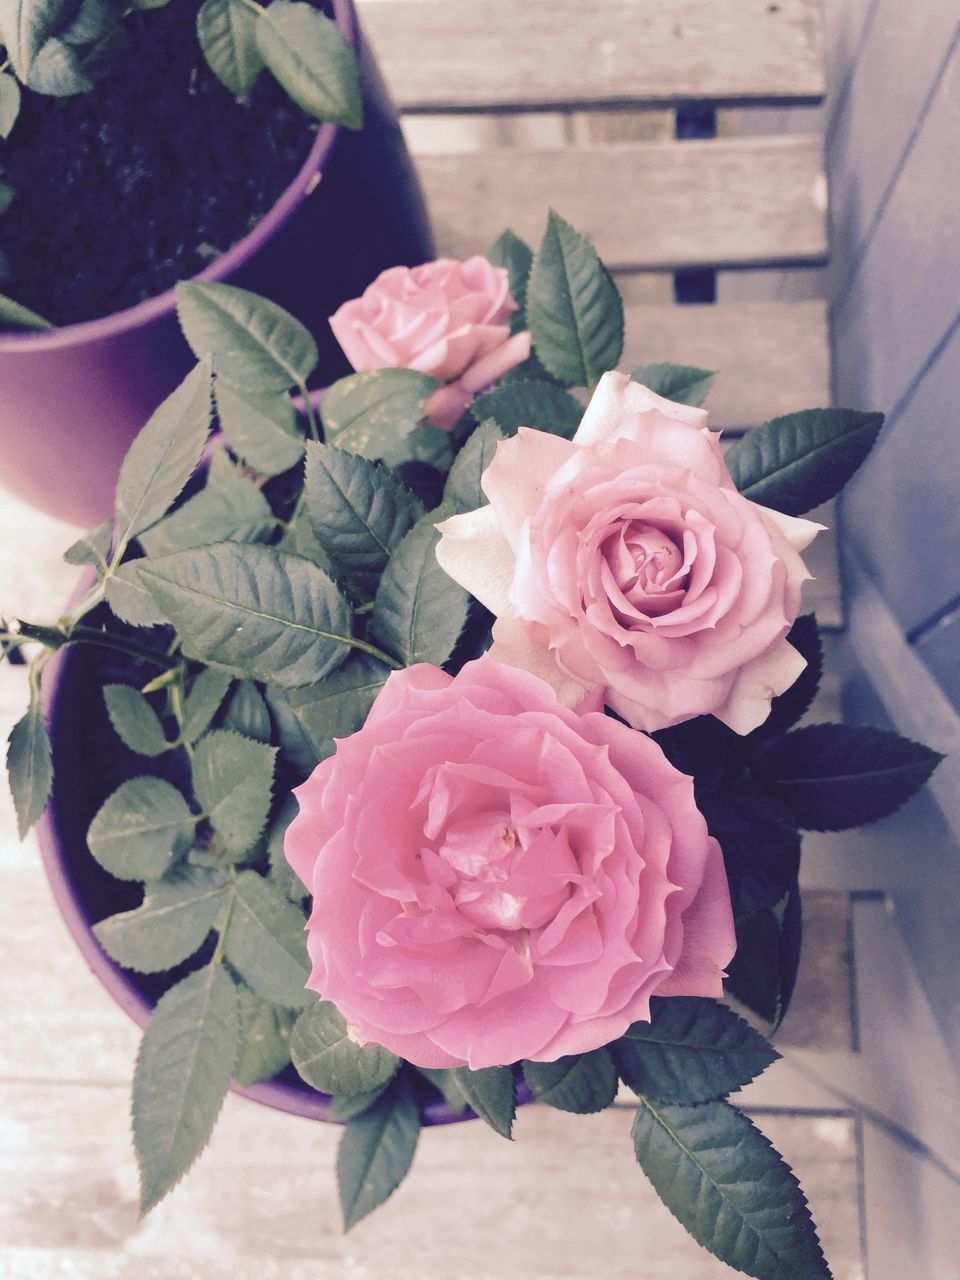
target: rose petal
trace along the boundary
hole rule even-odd
[[[576,443],[583,446],[599,443],[616,438],[622,427],[624,419],[643,414],[652,409],[658,410],[662,416],[698,428],[705,427],[708,417],[707,412],[700,408],[678,404],[663,398],[620,372],[607,372],[601,377],[574,437]]]
[[[764,722],[769,714],[772,697],[781,694],[793,684],[807,665],[805,659],[785,639],[743,667],[737,674],[728,696],[722,705],[714,709],[713,714],[739,734],[747,734]]]
[[[494,458],[482,475],[481,485],[495,511],[504,535],[513,547],[517,546],[522,525],[539,507],[546,485],[561,466],[579,456],[576,446],[560,437],[543,432],[521,427],[516,435],[499,443]]]
[[[436,524],[441,537],[436,549],[436,557],[442,568],[493,613],[501,614],[509,608],[509,593],[516,557],[501,530],[494,508],[487,506],[455,516]]]

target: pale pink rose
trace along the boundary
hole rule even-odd
[[[633,1021],[649,1019],[651,995],[721,996],[723,971],[736,947],[722,854],[695,805],[692,779],[674,770],[655,743],[600,712],[579,715],[561,706],[546,682],[484,656],[453,677],[425,663],[391,674],[361,730],[344,740],[295,793],[301,810],[287,831],[285,856],[314,897],[307,938],[313,971],[308,985],[334,1004],[364,1042],[380,1044],[420,1066],[481,1068],[527,1059],[546,1061],[595,1049],[619,1037]]]
[[[799,554],[823,526],[764,508],[737,493],[704,410],[669,402],[617,372],[602,377],[572,442],[529,428],[501,443],[481,482],[491,505],[442,522],[437,556],[444,569],[497,616],[491,653],[503,662],[530,670],[552,683],[564,704],[575,706],[591,691],[632,725],[650,732],[709,712],[743,735],[767,718],[771,699],[795,682],[806,662],[784,638],[801,608],[801,584],[810,576]]]
[[[330,319],[331,328],[355,371],[385,367],[409,368],[433,376],[443,383],[426,404],[426,417],[438,426],[450,429],[476,395],[530,355],[530,334],[524,331],[511,337],[507,320],[518,309],[509,292],[508,273],[478,255],[465,261],[442,259],[413,268],[397,267],[386,270],[357,298],[344,303]]]

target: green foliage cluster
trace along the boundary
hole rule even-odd
[[[336,1008],[303,989],[310,969],[303,937],[309,899],[282,856],[283,833],[296,808],[287,791],[362,722],[390,671],[421,660],[455,669],[489,642],[489,618],[439,568],[434,553],[439,518],[483,505],[482,475],[500,440],[524,425],[572,436],[582,411],[575,389],[589,389],[622,355],[622,309],[613,281],[585,240],[553,213],[537,254],[507,232],[488,255],[507,268],[535,354],[477,401],[449,435],[419,425],[435,381],[404,369],[353,374],[329,388],[316,410],[307,389],[317,350],[307,330],[273,304],[227,285],[191,283],[178,289],[179,317],[199,363],[135,439],[117,481],[115,518],[80,539],[65,557],[89,568],[94,585],[54,627],[11,622],[0,637],[8,658],[34,643],[30,705],[9,740],[8,767],[22,833],[41,815],[53,785],[51,755],[40,699],[42,668],[51,653],[67,644],[106,644],[128,656],[135,679],[103,688],[106,712],[131,761],[130,777],[105,800],[88,831],[90,852],[112,876],[143,883],[142,904],[94,926],[100,946],[120,965],[147,974],[188,967],[160,1000],[143,1040],[134,1085],[134,1132],[145,1213],[182,1177],[209,1138],[231,1077],[245,1083],[270,1078],[291,1062],[306,1084],[332,1096],[331,1117],[345,1124],[337,1165],[344,1223],[352,1226],[393,1192],[414,1159],[424,1099],[439,1093],[458,1113],[470,1108],[502,1136],[511,1138],[519,1084],[546,1105],[583,1115],[609,1107],[622,1084],[638,1097],[633,1139],[638,1162],[680,1222],[717,1257],[761,1280],[828,1275],[801,1191],[788,1167],[728,1098],[777,1057],[766,1038],[724,1004],[697,998],[654,999],[652,1016],[606,1047],[553,1062],[525,1062],[477,1071],[416,1069],[379,1047],[360,1045]],[[796,726],[816,692],[822,662],[816,622],[804,616],[790,635],[809,667],[756,731],[743,739],[708,717],[654,735],[672,762],[695,777],[698,802],[725,854],[740,946],[728,986],[743,1008],[775,1027],[788,1005],[799,954],[800,830],[838,830],[884,816],[917,790],[938,761],[935,753],[884,731],[839,725]],[[879,428],[879,416],[821,408],[766,425],[734,445],[727,456],[735,481],[752,499],[796,515],[836,493],[862,461]],[[634,375],[673,399],[699,404],[714,374],[685,366],[649,364]],[[198,488],[191,488],[215,416],[223,437]],[[186,764],[176,785],[158,770],[171,754]]]
[[[271,74],[291,98],[308,116],[358,130],[363,124],[363,108],[359,69],[354,51],[334,21],[306,0],[273,0],[265,6],[254,0],[204,0],[196,18],[196,35],[210,70],[237,99],[246,99],[262,73]],[[20,111],[23,89],[59,98],[87,92],[124,58],[126,43],[124,22],[130,15],[164,7],[170,0],[83,0],[0,0],[0,140],[9,137]],[[41,315],[0,294],[0,323],[17,328],[40,329],[52,327]],[[0,216],[15,197],[14,189],[0,181]]]

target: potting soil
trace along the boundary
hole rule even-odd
[[[128,47],[113,71],[90,92],[60,99],[25,91],[21,113],[8,140],[0,145],[0,170],[17,195],[0,221],[0,245],[11,273],[0,290],[59,325],[97,318],[146,299],[197,273],[252,229],[299,171],[315,138],[317,125],[293,104],[267,71],[262,72],[247,102],[238,102],[208,69],[195,32],[199,0],[171,0],[165,9],[131,13],[123,22]]]

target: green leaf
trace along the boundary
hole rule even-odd
[[[256,995],[291,1009],[302,1008],[316,1001],[316,994],[303,989],[310,974],[310,964],[307,954],[304,916],[275,885],[254,871],[241,871],[235,878],[232,909],[224,937],[225,956]]]
[[[720,844],[728,879],[735,919],[742,919],[767,906],[775,905],[795,882],[800,864],[801,846],[800,836],[789,809],[782,802],[760,790],[756,784],[744,783],[715,790],[698,790],[697,805],[707,822],[710,833]]]
[[[865,460],[883,424],[883,415],[839,408],[827,408],[801,411],[774,419],[742,436],[724,455],[736,488],[748,499],[792,516],[801,515],[836,495]]]
[[[105,579],[105,600],[114,614],[123,621],[138,627],[166,625],[168,620],[141,583],[140,568],[146,561],[140,559],[125,561]]]
[[[418,1103],[410,1076],[402,1072],[374,1105],[350,1121],[343,1133],[338,1151],[337,1174],[344,1229],[348,1230],[387,1199],[402,1181],[412,1164],[421,1125]]]
[[[208,436],[211,417],[211,375],[209,361],[202,361],[159,407],[133,441],[123,461],[117,483],[115,501],[119,548],[158,521],[178,496],[198,463]]]
[[[389,1086],[389,1081],[379,1088],[368,1093],[331,1097],[328,1109],[328,1117],[331,1122],[346,1122],[366,1112],[386,1091]]]
[[[818,690],[823,668],[823,652],[815,615],[811,613],[797,618],[786,638],[808,663],[796,681],[784,693],[772,698],[770,715],[749,737],[754,741],[784,733],[800,720],[809,708]]]
[[[265,542],[276,528],[277,522],[262,491],[221,454],[215,460],[209,471],[207,483],[203,489],[140,537],[141,544],[150,556],[156,558],[181,550],[228,541],[247,542]]]
[[[242,389],[259,393],[279,392],[304,384],[316,365],[318,355],[315,342],[306,327],[276,304],[244,289],[222,283],[193,281],[179,283],[176,287],[178,317],[187,341],[198,358],[212,356],[216,374]]]
[[[63,97],[85,92],[93,88],[94,80],[85,72],[83,59],[79,51],[60,38],[52,38],[47,40],[31,64],[27,82],[29,88],[38,93],[50,96]]]
[[[349,736],[362,726],[373,702],[391,672],[382,662],[365,653],[356,653],[321,682],[298,689],[271,695],[271,705],[275,711],[282,705],[284,711],[296,718],[309,741],[320,744],[323,740]]]
[[[507,268],[510,294],[518,307],[518,312],[522,314],[525,310],[528,281],[533,261],[533,254],[528,245],[507,228],[490,247],[484,255],[493,266]]]
[[[192,813],[180,792],[170,783],[160,778],[141,776],[123,782],[100,807],[90,826],[87,839],[91,854],[111,874],[122,880],[155,880],[163,876],[191,843],[198,818]]]
[[[164,880],[147,883],[142,904],[135,909],[111,916],[92,926],[94,935],[110,957],[123,967],[145,973],[154,973],[172,969],[197,951],[216,924],[222,905],[226,880],[222,872],[211,868],[184,866],[173,871]]]
[[[477,419],[494,418],[506,436],[513,436],[522,425],[571,439],[578,428],[584,412],[583,406],[564,389],[551,382],[523,380],[510,382],[478,396],[471,405],[471,412]]]
[[[296,1015],[273,1002],[262,999],[242,984],[238,989],[240,1016],[240,1050],[233,1078],[244,1087],[275,1077],[290,1063],[290,1036]]]
[[[381,461],[405,483],[404,469],[410,470],[409,464],[424,464],[445,475],[449,471],[455,456],[453,432],[439,427],[424,420],[397,444],[384,450]]]
[[[725,1005],[712,1000],[694,997],[655,998],[651,1004],[651,1021],[634,1023],[612,1048],[622,1079],[633,1091],[652,1100],[681,1104],[695,1104],[717,1099],[746,1085],[779,1057],[768,1041]]]
[[[314,734],[300,716],[300,695],[309,696],[313,689],[321,689],[332,676],[314,686],[307,686],[302,690],[285,691],[267,687],[267,698],[275,728],[276,736],[284,762],[296,771],[298,782],[306,779],[320,761],[333,754],[335,746],[332,738],[325,734]]]
[[[19,835],[22,840],[44,811],[52,788],[53,778],[51,747],[38,697],[32,699],[28,710],[16,724],[9,735],[6,759],[10,788],[17,814]]]
[[[661,396],[675,402],[696,407],[702,405],[716,378],[716,373],[699,367],[657,362],[636,368],[631,373],[630,378]]]
[[[224,86],[238,98],[247,98],[264,64],[257,44],[255,32],[258,14],[239,0],[205,0],[197,15],[197,32],[200,45],[209,66]]]
[[[403,537],[423,514],[423,506],[387,469],[357,455],[316,443],[306,445],[307,454],[305,488],[307,508],[315,536],[324,549],[337,573],[353,583],[363,596],[372,596],[387,562]]]
[[[489,417],[474,431],[458,455],[449,473],[443,496],[444,504],[451,504],[459,512],[473,511],[487,504],[488,500],[481,486],[482,476],[492,461],[503,435],[496,421]]]
[[[0,42],[3,46],[17,76],[22,83],[27,82],[31,66],[41,47],[60,27],[69,8],[69,0],[0,0]]]
[[[134,1140],[141,1178],[140,1210],[143,1215],[155,1206],[184,1175],[208,1141],[226,1094],[237,1055],[239,1019],[235,986],[221,966],[211,965],[193,973],[164,994],[155,1009],[140,1046],[134,1078],[132,1112]]]
[[[274,0],[258,17],[256,28],[257,43],[264,62],[295,103],[315,118],[336,123],[353,130],[360,129],[363,123],[363,105],[358,66],[354,51],[335,23],[308,4]]]
[[[113,520],[106,520],[72,544],[64,554],[63,558],[66,563],[79,566],[92,565],[104,571],[112,546]]]
[[[754,771],[768,789],[788,806],[800,828],[819,831],[838,831],[862,825],[889,815],[921,789],[943,756],[927,747],[878,728],[836,724],[820,724],[798,729],[769,744],[758,757]]]
[[[201,738],[195,749],[192,762],[193,783],[197,798],[227,853],[234,857],[244,854],[256,843],[264,828],[272,799],[273,773],[277,748],[253,741],[229,730],[216,730]]]
[[[276,547],[281,552],[292,554],[311,561],[320,568],[329,576],[333,576],[333,569],[328,557],[316,538],[311,525],[305,508],[301,507],[294,514]]]
[[[709,1102],[693,1108],[642,1101],[632,1131],[637,1160],[666,1206],[699,1243],[725,1263],[760,1280],[829,1280],[829,1273],[805,1199],[794,1175],[769,1142],[744,1115],[724,1101]]]
[[[779,904],[772,908],[765,908],[745,919],[736,920],[737,952],[727,967],[726,987],[740,1003],[770,1024],[773,1030],[779,1026],[787,1012],[794,989],[799,966],[802,934],[802,907],[799,888],[794,884]]]
[[[457,1114],[462,1114],[468,1109],[469,1105],[457,1082],[453,1070],[449,1069],[432,1069],[417,1067],[418,1073],[427,1080],[439,1091],[447,1105]]]
[[[21,103],[21,93],[19,83],[13,75],[3,73],[0,77],[0,138],[6,139],[10,134],[19,114]]]
[[[367,369],[357,374],[350,374],[332,385],[320,403],[320,413],[328,443],[366,458],[377,458],[401,444],[422,419],[426,403],[436,388],[436,379],[410,369]]]
[[[453,1069],[453,1075],[458,1087],[474,1112],[499,1134],[508,1139],[512,1139],[512,1125],[516,1109],[516,1084],[512,1069],[504,1065],[473,1071],[466,1067]]]
[[[255,470],[264,475],[278,475],[294,467],[303,455],[304,441],[298,429],[296,410],[287,393],[260,395],[253,393],[241,394],[227,382],[221,381],[216,386],[216,402],[220,426],[231,449]]]
[[[139,579],[178,631],[185,654],[215,664],[232,674],[293,687],[322,679],[346,658],[351,644],[351,611],[346,601],[327,576],[309,561],[262,546],[227,543],[188,550],[143,565]]]
[[[298,1018],[291,1037],[291,1054],[294,1065],[302,1078],[315,1089],[327,1094],[366,1094],[388,1083],[400,1067],[400,1059],[382,1047],[374,1045],[365,1046],[351,1039],[346,1022],[334,1005],[328,1002],[316,1000]]]
[[[552,1062],[523,1061],[524,1078],[538,1100],[558,1109],[579,1114],[596,1113],[608,1107],[614,1101],[618,1085],[616,1065],[607,1047],[582,1054],[566,1056]]]
[[[262,743],[270,743],[272,739],[272,724],[268,707],[261,693],[252,681],[239,681],[228,703],[221,727],[235,732]]]
[[[438,384],[436,379],[410,369],[389,368],[364,371],[348,376],[334,383],[324,395],[320,408],[326,439],[337,448],[369,458],[380,457],[397,445],[416,428],[423,416],[426,403]]]
[[[26,307],[5,295],[0,294],[0,324],[7,327],[42,330],[54,329],[54,325],[36,312]]]
[[[287,828],[300,810],[295,798],[289,794],[284,797],[276,815],[271,822],[268,832],[267,848],[269,864],[268,876],[278,887],[284,895],[297,905],[301,905],[308,892],[286,859],[284,852],[284,841]]]
[[[623,347],[623,306],[616,286],[592,247],[566,222],[551,209],[545,234],[531,270],[525,309],[535,351],[547,370],[564,383],[592,388],[604,372],[615,369]]]
[[[126,33],[121,26],[122,13],[120,6],[107,0],[80,0],[79,6],[71,9],[65,26],[45,41],[31,65],[27,83],[36,92],[61,97],[87,91],[113,67],[126,42]]]
[[[155,757],[167,751],[173,744],[167,741],[161,720],[145,696],[132,686],[123,684],[110,684],[104,687],[104,698],[108,714],[115,732],[132,751],[148,757]]]
[[[377,591],[370,632],[373,642],[408,666],[422,661],[441,665],[452,653],[467,617],[470,596],[446,574],[437,561],[435,551],[440,536],[435,527],[436,521],[452,514],[452,510],[439,509],[422,518],[403,539],[387,565]]]
[[[205,733],[223,701],[232,682],[232,677],[213,668],[203,668],[196,676],[185,701],[182,735],[185,740],[193,743]]]

